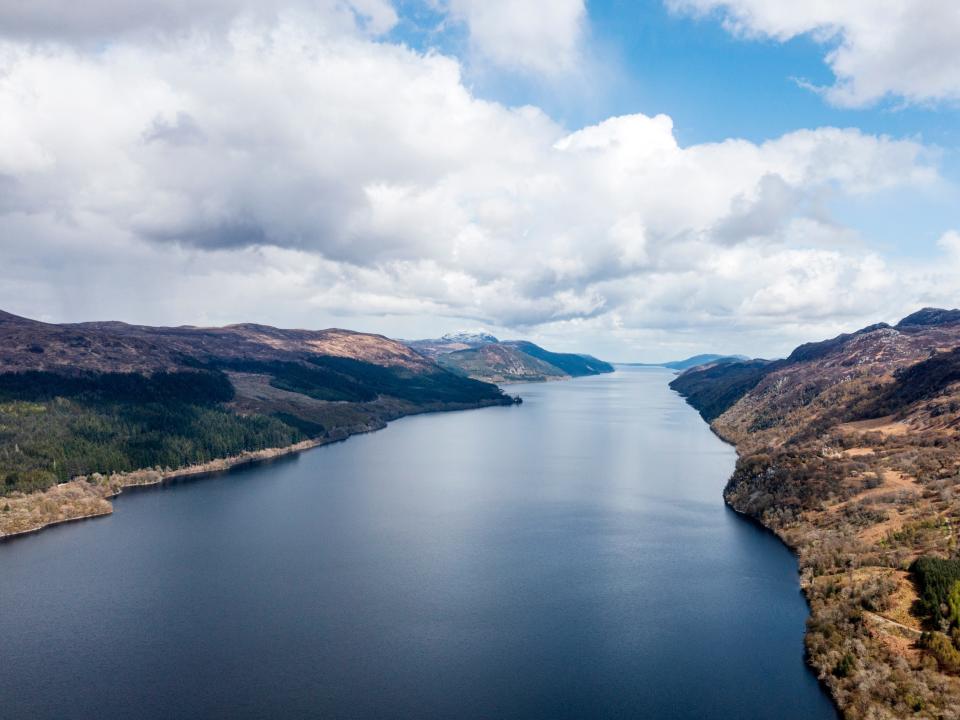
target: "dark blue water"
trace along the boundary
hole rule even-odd
[[[777,540],[723,507],[720,493],[735,456],[666,385],[671,375],[659,370],[628,369],[609,376],[520,388],[523,406],[407,418],[379,432],[274,463],[120,497],[113,516],[56,528],[0,545],[0,718],[778,718],[835,718],[831,705],[802,661],[805,612],[792,556]]]

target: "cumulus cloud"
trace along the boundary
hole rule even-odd
[[[743,36],[770,37],[782,42],[801,35],[809,35],[829,48],[825,58],[836,77],[835,85],[822,89],[829,101],[842,106],[862,106],[874,103],[888,96],[895,96],[911,102],[954,101],[960,98],[960,45],[955,41],[960,34],[960,4],[947,0],[831,0],[812,2],[796,2],[792,0],[665,0],[668,6],[677,11],[703,14],[717,11],[730,31]]]
[[[452,19],[467,24],[471,46],[486,60],[502,68],[550,76],[566,73],[574,69],[581,54],[581,47],[587,16],[585,0],[553,0],[546,4],[539,0],[446,0],[445,5]]]
[[[467,323],[556,338],[568,347],[572,331],[592,336],[579,344],[638,342],[667,327],[709,338],[739,328],[748,333],[795,332],[834,317],[871,316],[892,297],[898,270],[857,246],[863,242],[825,210],[833,199],[937,182],[936,157],[919,143],[834,128],[800,130],[759,144],[740,139],[682,146],[668,116],[626,115],[571,132],[534,107],[512,108],[478,98],[465,86],[457,60],[294,18],[262,20],[232,19],[216,39],[190,32],[146,44],[119,38],[94,52],[75,46],[7,41],[0,51],[0,307],[57,320],[114,317],[145,322],[222,322],[252,320],[311,326],[336,324],[406,335]]]

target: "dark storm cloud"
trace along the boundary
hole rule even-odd
[[[259,224],[251,220],[240,218],[232,218],[216,224],[191,226],[179,231],[168,230],[164,231],[144,231],[143,236],[151,240],[165,242],[175,242],[200,248],[215,250],[233,248],[244,248],[271,244],[266,230]]]

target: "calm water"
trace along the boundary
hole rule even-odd
[[[801,660],[805,609],[792,556],[775,539],[724,508],[720,493],[735,456],[666,385],[671,375],[660,370],[626,369],[610,376],[518,388],[525,405],[403,419],[384,431],[292,458],[199,481],[123,495],[111,517],[56,528],[0,546],[0,718],[778,718],[836,718],[828,701]]]

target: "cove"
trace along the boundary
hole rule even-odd
[[[803,661],[804,605],[793,556],[775,537],[724,507],[721,493],[736,456],[668,386],[669,371],[624,367],[613,374],[565,382],[510,387],[525,400],[521,406],[404,418],[377,432],[279,461],[120,496],[112,516],[63,526],[0,544],[0,714],[5,718],[779,718],[837,718],[830,702]]]

